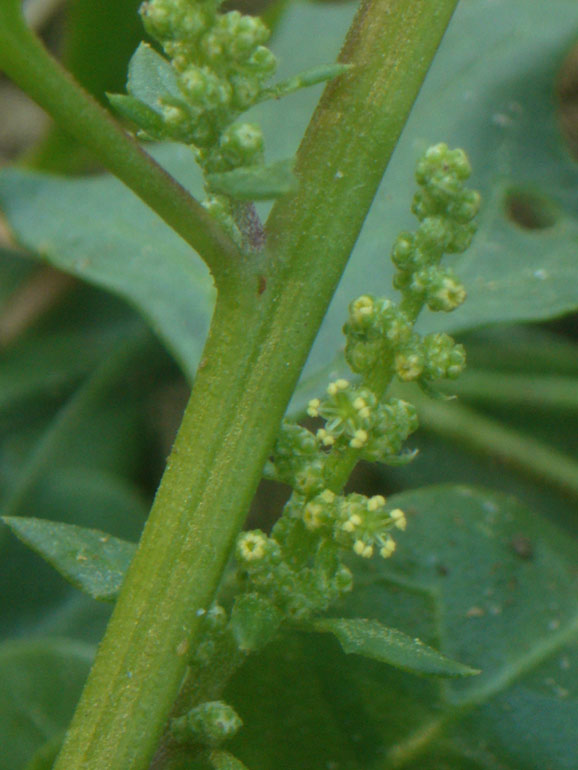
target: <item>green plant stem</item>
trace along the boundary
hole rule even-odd
[[[521,433],[455,402],[448,404],[438,401],[434,401],[418,393],[411,395],[420,415],[420,421],[425,428],[434,430],[437,434],[475,451],[494,458],[527,475],[578,499],[578,462],[559,451],[527,435]]]
[[[553,375],[517,374],[506,374],[473,369],[467,371],[454,383],[447,385],[446,389],[462,397],[489,404],[504,404],[517,407],[543,409],[566,412],[578,412],[578,378]]]
[[[274,206],[269,225],[268,265],[236,288],[222,283],[212,326],[193,392],[150,516],[55,770],[146,770],[184,675],[188,649],[196,643],[201,611],[211,603],[235,537],[242,524],[266,458],[308,352],[405,121],[456,4],[457,0],[368,0],[357,15],[344,50],[344,59],[355,64],[352,72],[329,88],[301,146],[298,163],[301,186],[296,196]]]
[[[243,258],[236,246],[200,204],[183,187],[149,156],[71,76],[46,50],[32,31],[28,28],[19,12],[8,10],[6,0],[0,3],[0,68],[31,97],[49,113],[58,125],[91,151],[97,160],[122,181],[198,252],[211,270],[218,286],[223,283],[237,281],[244,265]]]

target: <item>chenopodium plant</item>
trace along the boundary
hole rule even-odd
[[[348,69],[346,65],[340,64],[318,67],[271,86],[269,82],[277,68],[276,56],[264,45],[271,33],[261,19],[235,11],[219,13],[220,0],[151,0],[142,4],[140,10],[146,30],[160,44],[167,59],[145,43],[140,45],[129,64],[128,95],[110,95],[109,99],[116,110],[140,127],[140,137],[183,142],[191,148],[204,174],[207,195],[204,205],[240,246],[257,248],[263,245],[263,232],[251,201],[278,197],[291,191],[296,184],[291,161],[282,161],[265,167],[263,134],[259,124],[237,121],[241,115],[259,102],[276,99],[305,87],[331,79]]]
[[[325,396],[309,402],[308,416],[322,423],[314,430],[285,420],[263,475],[293,488],[281,516],[268,535],[261,530],[245,531],[237,538],[233,566],[224,577],[217,602],[199,613],[203,620],[202,636],[189,658],[189,669],[153,766],[165,766],[172,756],[192,758],[209,749],[209,764],[229,767],[228,753],[214,754],[215,747],[234,736],[242,723],[232,706],[222,700],[227,682],[248,655],[262,649],[282,627],[334,632],[344,648],[427,674],[427,666],[411,664],[420,656],[433,662],[428,673],[461,676],[476,672],[375,621],[343,621],[321,617],[337,600],[353,588],[352,558],[390,558],[396,549],[395,532],[406,529],[406,514],[380,495],[344,494],[342,489],[359,459],[395,464],[410,462],[416,454],[402,447],[418,424],[416,410],[409,402],[385,395],[394,378],[415,382],[432,394],[437,380],[457,377],[465,364],[464,349],[444,333],[421,337],[413,327],[422,308],[450,312],[465,300],[465,290],[451,271],[439,265],[444,254],[465,251],[472,237],[480,196],[464,187],[471,169],[464,153],[441,144],[429,149],[417,166],[418,191],[412,207],[420,223],[415,233],[402,233],[394,244],[392,258],[397,268],[394,284],[401,294],[400,303],[365,295],[352,302],[345,328],[345,356],[354,377],[330,382]],[[265,166],[262,129],[237,118],[255,104],[337,76],[347,68],[343,64],[321,67],[272,86],[268,84],[277,66],[273,54],[263,45],[270,34],[262,21],[236,12],[220,13],[218,0],[150,0],[140,8],[147,31],[162,47],[165,57],[145,43],[137,49],[129,69],[128,95],[111,95],[111,103],[149,139],[179,141],[189,146],[203,172],[207,195],[204,205],[246,253],[261,248],[264,235],[252,202],[288,193],[295,185],[290,163]]]
[[[464,187],[471,170],[465,153],[442,144],[429,148],[417,166],[418,189],[412,207],[420,223],[414,233],[400,233],[392,249],[392,259],[397,269],[393,283],[402,295],[399,303],[365,294],[352,302],[344,329],[346,339],[345,356],[353,375],[351,380],[340,378],[330,383],[324,397],[309,401],[307,415],[322,424],[312,430],[288,419],[283,423],[264,476],[290,486],[293,492],[269,535],[260,530],[245,531],[236,539],[235,570],[224,580],[222,604],[216,603],[206,614],[203,640],[193,655],[191,682],[219,681],[210,691],[218,693],[245,656],[265,646],[282,626],[323,631],[323,622],[314,620],[354,586],[351,557],[389,559],[396,550],[395,532],[407,528],[407,515],[380,495],[346,494],[341,490],[359,459],[394,464],[410,462],[417,452],[403,450],[404,441],[419,427],[415,406],[403,399],[386,397],[387,388],[394,379],[416,383],[435,396],[435,381],[457,378],[465,365],[465,350],[445,333],[421,336],[413,327],[422,308],[450,313],[464,301],[467,293],[454,273],[439,264],[444,253],[464,252],[475,231],[473,220],[479,207],[479,194]],[[185,710],[171,722],[172,741],[213,746],[233,736],[242,724],[232,707],[219,699],[193,703],[189,700]],[[203,689],[196,685],[188,695],[199,697]],[[368,631],[375,636],[378,624],[372,623]],[[363,637],[363,621],[354,630]],[[464,667],[459,673],[474,673]]]

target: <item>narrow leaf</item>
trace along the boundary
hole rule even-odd
[[[297,180],[293,172],[293,160],[288,159],[265,166],[256,166],[240,168],[227,172],[208,174],[207,179],[210,186],[215,192],[228,195],[239,200],[250,200],[257,201],[273,199],[297,191]]]
[[[111,105],[118,114],[135,124],[153,138],[158,139],[166,138],[167,133],[164,122],[157,111],[145,103],[133,96],[120,94],[108,94],[107,96]]]
[[[415,638],[410,637],[398,630],[384,626],[376,620],[336,618],[326,618],[315,621],[312,625],[315,631],[334,633],[346,653],[353,653],[377,660],[412,673],[427,676],[450,677],[460,677],[476,675],[479,671],[449,658]]]
[[[313,86],[332,79],[342,74],[348,70],[350,66],[346,64],[337,63],[332,64],[316,66],[286,80],[280,82],[262,92],[261,97],[261,101],[268,99],[277,99],[306,87]]]
[[[17,517],[3,517],[3,520],[17,537],[46,560],[67,580],[73,585],[98,600],[107,601],[115,600],[135,550],[135,545],[100,531],[61,523],[31,518]]]

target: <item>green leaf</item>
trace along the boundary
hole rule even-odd
[[[118,114],[132,122],[152,137],[157,138],[162,138],[167,136],[163,119],[159,116],[158,112],[154,110],[146,104],[132,96],[120,94],[109,94],[108,98],[111,105]]]
[[[407,531],[399,534],[397,551],[391,559],[360,560],[354,591],[338,610],[345,617],[362,616],[402,628],[412,637],[417,636],[454,659],[464,660],[482,670],[481,676],[449,680],[417,678],[357,655],[346,656],[330,636],[323,634],[287,638],[265,649],[258,664],[250,659],[235,679],[226,695],[242,715],[246,725],[231,744],[231,750],[250,766],[271,770],[281,767],[322,767],[331,760],[346,768],[429,770],[573,770],[578,749],[578,599],[576,568],[578,549],[575,539],[544,520],[511,497],[477,488],[440,486],[391,497],[391,504],[402,508],[408,517]],[[288,723],[299,741],[286,737]],[[340,743],[331,743],[338,732]]]
[[[20,540],[30,547],[46,560],[66,579],[74,586],[98,600],[105,601],[114,601],[119,593],[126,572],[136,549],[135,545],[119,539],[101,531],[91,530],[73,525],[22,517],[3,517],[2,519]]]
[[[483,201],[479,231],[466,254],[443,260],[456,271],[468,291],[468,299],[454,314],[424,313],[419,323],[421,331],[463,331],[495,323],[542,320],[571,312],[578,307],[577,210],[578,168],[563,144],[554,95],[559,66],[575,40],[578,23],[578,8],[573,0],[556,0],[548,4],[548,15],[541,0],[514,0],[493,4],[489,13],[487,0],[459,3],[382,183],[305,369],[306,377],[331,362],[335,350],[343,346],[341,329],[350,299],[365,293],[390,296],[393,271],[388,254],[399,230],[414,229],[418,221],[410,214],[410,202],[416,187],[410,172],[423,149],[439,140],[466,149],[474,169],[470,184],[481,191]],[[520,224],[511,212],[514,200],[521,199],[516,208],[533,212],[535,225]],[[265,127],[266,135],[273,135],[274,116],[268,113]],[[303,29],[316,28],[312,10],[310,20],[302,19]],[[289,154],[294,146],[283,141],[282,153]],[[323,23],[328,35],[332,22],[329,14]],[[306,99],[307,94],[298,94],[294,99]],[[290,41],[280,42],[287,51]]]
[[[0,756],[0,770],[17,770],[24,767],[47,741],[58,738],[67,726],[92,661],[94,646],[63,639],[53,640],[43,640],[10,642],[0,645]]]
[[[417,157],[428,144],[441,140],[467,149],[475,170],[472,182],[485,197],[480,229],[472,250],[450,261],[467,286],[470,299],[452,316],[425,314],[421,322],[423,331],[468,329],[497,322],[551,318],[578,307],[575,248],[578,237],[578,221],[574,199],[578,171],[561,145],[552,95],[558,64],[571,42],[578,16],[573,0],[552,0],[545,18],[541,1],[517,0],[496,5],[488,15],[486,0],[473,0],[459,5],[397,149],[311,355],[306,377],[333,363],[334,351],[343,345],[341,330],[349,301],[361,293],[391,294],[392,268],[387,255],[397,231],[416,226],[408,209],[415,186],[411,174]],[[211,309],[210,282],[206,272],[184,244],[117,183],[107,177],[96,180],[59,180],[7,169],[0,176],[0,202],[20,241],[63,269],[122,295],[141,311],[191,377],[195,368]],[[292,54],[298,49],[304,67],[335,59],[355,7],[348,4],[292,4],[279,28],[274,48],[281,61],[280,75],[290,77]],[[251,110],[250,119],[262,121],[271,157],[292,157],[319,95],[319,85],[292,95],[284,108],[270,101]],[[160,88],[177,95],[170,66],[150,48],[141,47],[131,68],[131,94],[155,109]],[[191,155],[186,149],[173,146],[159,157],[186,186],[198,192],[202,186]],[[545,226],[527,228],[511,217],[517,190]],[[471,29],[481,30],[478,47],[472,43]]]
[[[348,71],[350,67],[346,64],[336,63],[313,67],[287,79],[279,82],[271,87],[264,90],[261,94],[261,100],[270,99],[277,99],[305,88],[329,81]]]
[[[141,43],[134,54],[130,61],[127,88],[129,94],[150,107],[155,112],[160,113],[159,99],[168,97],[181,101],[183,100],[183,95],[179,87],[177,77],[170,63],[146,43]]]
[[[341,618],[323,618],[312,623],[313,630],[320,632],[328,632],[334,634],[347,654],[353,653],[386,663],[411,673],[427,676],[460,677],[476,675],[480,672],[447,657],[425,644],[419,639],[410,637],[396,629],[387,627],[375,620],[356,618],[351,619]]]
[[[281,611],[265,598],[257,594],[241,594],[236,599],[231,614],[231,628],[239,649],[250,652],[260,649],[268,643],[277,631],[283,618]]]
[[[208,760],[213,768],[216,770],[247,770],[246,766],[234,756],[228,752],[223,750],[213,750],[208,755]]]
[[[27,764],[24,770],[52,770],[53,765],[61,747],[64,734],[58,735],[42,745]]]
[[[265,166],[243,167],[228,172],[207,174],[207,182],[213,191],[227,195],[239,200],[246,200],[261,201],[277,198],[295,191],[298,183],[293,171],[293,160],[289,159]]]
[[[175,71],[169,62],[146,43],[141,43],[130,61],[127,88],[129,95],[119,94],[109,94],[108,99],[115,110],[133,122],[146,132],[150,138],[161,140],[177,135],[175,129],[167,132],[163,115],[163,104],[177,105],[187,113],[189,106],[180,89]],[[186,131],[178,138],[186,144],[191,143]]]
[[[64,179],[12,169],[2,174],[0,181],[0,202],[22,242],[28,243],[44,257],[63,270],[111,291],[122,297],[139,310],[192,380],[208,327],[213,299],[213,290],[208,271],[190,248],[162,222],[150,214],[150,210],[118,182],[107,175],[88,179]],[[183,147],[172,147],[171,161],[188,187],[200,188],[200,174],[192,164],[190,151]],[[26,222],[34,209],[33,219]]]

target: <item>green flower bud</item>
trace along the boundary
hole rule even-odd
[[[222,79],[208,68],[190,65],[180,74],[179,85],[191,103],[200,110],[213,110],[219,108],[224,108],[228,106],[232,97],[232,89],[228,82]]]
[[[261,159],[263,152],[263,137],[261,129],[257,124],[245,123],[235,123],[228,127],[221,137],[219,144],[219,148],[223,157],[231,168],[249,165],[255,165]]]
[[[273,75],[277,67],[278,62],[274,54],[267,48],[263,46],[258,46],[244,65],[247,69],[259,76],[259,80],[264,81]]]
[[[237,111],[241,112],[247,110],[257,102],[261,89],[259,78],[251,74],[244,75],[238,74],[230,77],[229,81],[233,89],[232,104]]]
[[[243,724],[242,720],[230,705],[222,701],[212,701],[201,704],[183,716],[172,720],[171,725],[171,732],[176,739],[184,743],[192,743],[197,742],[211,746],[215,746],[234,737]]]
[[[464,190],[448,208],[448,216],[457,223],[464,224],[471,222],[478,213],[481,203],[481,196],[477,191],[471,190]]]
[[[464,225],[455,225],[452,229],[452,237],[446,248],[448,253],[464,253],[469,247],[476,230],[476,226],[472,222]]]
[[[398,377],[404,381],[410,381],[418,379],[422,374],[424,367],[424,355],[422,350],[417,345],[400,351],[395,354],[395,370]]]
[[[457,344],[450,336],[444,333],[426,335],[423,340],[423,346],[425,362],[423,375],[427,380],[454,379],[458,377],[464,369],[466,361],[465,349],[461,344]]]

